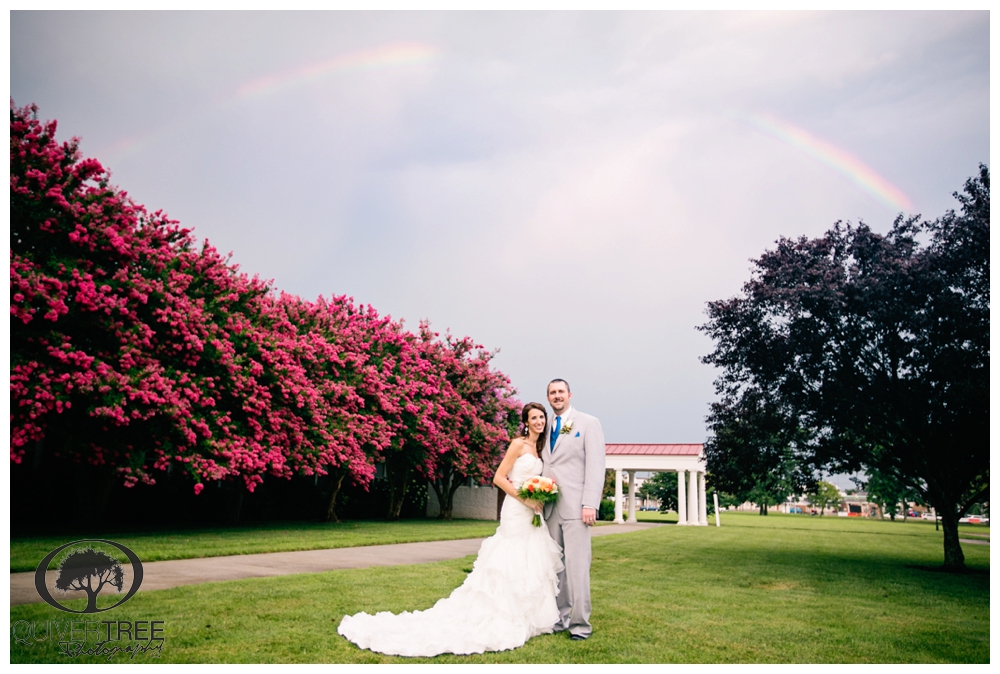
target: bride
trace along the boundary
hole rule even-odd
[[[547,528],[532,526],[533,515],[542,511],[541,502],[519,498],[517,491],[525,478],[541,474],[543,437],[547,416],[543,405],[532,402],[523,407],[521,419],[526,429],[523,436],[512,441],[494,477],[494,484],[506,493],[496,534],[483,542],[472,570],[461,586],[427,610],[396,614],[381,612],[372,615],[361,613],[344,617],[338,628],[339,633],[362,648],[387,654],[407,656],[433,656],[444,653],[465,654],[520,648],[530,637],[550,632],[560,616],[555,602],[558,590],[557,574],[562,568],[559,546],[549,537]]]

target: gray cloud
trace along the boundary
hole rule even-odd
[[[693,328],[703,321],[704,302],[736,294],[755,258],[779,236],[818,235],[838,219],[863,220],[886,230],[896,213],[843,175],[747,122],[751,114],[770,113],[857,157],[907,194],[917,210],[932,218],[953,205],[950,196],[989,154],[989,16],[986,12],[630,13],[131,13],[11,12],[11,94],[17,104],[37,102],[44,117],[59,119],[61,134],[82,136],[84,150],[110,165],[117,183],[150,208],[162,208],[277,287],[305,296],[347,294],[414,325],[421,317],[502,350],[497,361],[528,399],[542,399],[545,382],[557,375],[572,381],[577,406],[602,418],[610,441],[702,441],[713,372],[697,361],[712,345]],[[432,62],[330,74],[256,99],[237,95],[247,82],[399,41],[427,44],[440,53]]]

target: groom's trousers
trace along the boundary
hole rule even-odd
[[[559,592],[556,603],[560,613],[559,621],[554,628],[555,632],[568,629],[572,635],[589,637],[592,631],[592,627],[589,621],[591,610],[590,586],[591,546],[591,530],[580,519],[570,520],[562,520],[553,508],[550,518],[546,521],[551,537],[561,548],[563,553],[564,569],[559,575]]]

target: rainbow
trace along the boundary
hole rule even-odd
[[[824,164],[846,176],[865,191],[890,208],[899,211],[912,211],[913,207],[912,203],[905,193],[880,175],[873,169],[852,154],[810,134],[806,131],[771,115],[753,115],[748,120],[757,128],[816,158]]]
[[[300,66],[296,68],[258,78],[245,83],[215,103],[192,115],[182,118],[144,135],[131,137],[119,140],[96,155],[106,162],[120,160],[135,154],[154,141],[165,137],[205,117],[247,101],[264,98],[301,85],[306,85],[337,74],[423,64],[431,62],[438,58],[440,51],[437,47],[423,43],[406,42],[387,44],[376,48],[348,53],[329,59]]]
[[[234,98],[238,100],[265,97],[289,88],[313,82],[329,76],[345,72],[367,70],[432,62],[438,55],[440,50],[430,45],[419,43],[398,43],[385,45],[374,49],[355,52],[255,79],[239,87]]]

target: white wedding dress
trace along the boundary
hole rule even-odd
[[[520,648],[532,636],[550,632],[560,616],[555,602],[558,591],[557,573],[562,569],[560,549],[551,538],[545,525],[532,526],[533,511],[509,496],[503,502],[500,524],[495,534],[483,542],[472,570],[461,586],[426,610],[396,614],[381,612],[374,615],[363,613],[344,617],[338,628],[339,633],[362,648],[386,654],[406,656],[433,656],[444,653],[467,654]],[[509,477],[517,488],[525,478],[541,474],[542,461],[527,453],[516,460]]]

